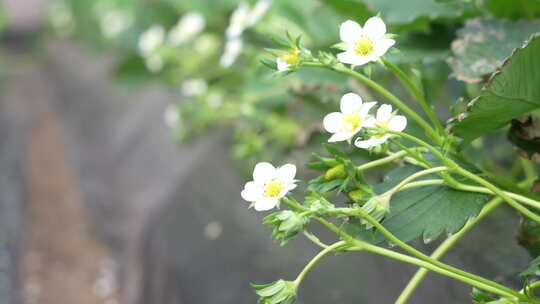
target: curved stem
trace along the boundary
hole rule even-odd
[[[309,272],[324,256],[342,246],[347,244],[347,242],[343,241],[338,241],[319,252],[304,268],[297,277],[294,281],[296,288],[298,287],[298,286]]]
[[[466,283],[481,289],[501,295],[520,298],[525,296],[518,292],[497,283],[456,268],[430,258],[413,247],[405,243],[400,240],[387,230],[383,226],[360,209],[342,208],[335,211],[347,214],[350,216],[356,215],[350,212],[362,212],[361,216],[366,216],[366,219],[382,233],[386,237],[393,243],[399,246],[408,252],[423,259],[414,258],[404,255],[405,257],[422,262],[422,265],[416,264],[422,267],[426,264],[429,265],[428,269]],[[330,222],[320,217],[313,217],[318,221],[345,241],[352,244],[364,243],[350,235]],[[306,211],[305,207],[291,200],[285,200],[286,204],[297,211]]]
[[[456,162],[446,157],[438,150],[434,147],[420,139],[407,133],[391,131],[387,131],[388,133],[400,136],[428,149],[431,152],[443,161],[449,168],[463,176],[468,178],[489,189],[496,195],[500,196],[504,200],[512,207],[518,211],[536,222],[540,223],[540,216],[520,204],[497,187],[489,182],[459,166]],[[453,187],[457,185],[449,185]]]
[[[432,107],[428,103],[423,92],[413,83],[409,76],[405,73],[397,66],[383,57],[380,57],[383,63],[389,70],[393,72],[396,76],[402,83],[412,97],[416,99],[432,123],[436,128],[440,132],[444,132],[444,128],[443,128]]]
[[[482,283],[504,291],[508,293],[516,295],[517,292],[507,287],[490,280],[484,278],[467,272],[446,264],[426,255],[413,247],[402,241],[389,231],[381,224],[367,213],[361,209],[343,208],[336,211],[346,213],[352,216],[357,216],[365,220],[375,227],[383,236],[391,242],[417,258],[432,264],[443,269],[477,281]]]
[[[373,168],[393,162],[393,161],[404,157],[408,153],[405,151],[401,151],[394,153],[386,157],[375,160],[361,165],[356,167],[357,171],[361,171]]]
[[[306,62],[301,65],[308,67],[314,67],[325,68],[337,72],[348,75],[358,80],[378,93],[386,98],[399,109],[416,122],[438,146],[443,144],[443,140],[437,132],[421,117],[413,110],[406,105],[403,101],[375,82],[364,75],[342,65],[327,65],[315,62]]]
[[[329,247],[329,245],[324,244],[321,240],[314,235],[306,230],[303,231],[304,236],[314,243],[315,244],[320,247],[324,249]]]
[[[432,253],[430,257],[435,260],[438,260],[465,234],[488,214],[502,203],[502,198],[497,197],[486,204],[477,217],[467,222],[461,230],[451,236],[441,243],[437,249]],[[420,268],[413,276],[396,301],[395,304],[405,304],[409,299],[420,283],[428,273],[428,270],[424,268]]]
[[[428,175],[435,173],[450,170],[446,167],[442,166],[438,167],[436,167],[419,171],[411,175],[404,179],[399,183],[387,192],[396,192],[398,191],[415,179],[416,179],[423,176]]]
[[[443,269],[425,261],[412,257],[390,250],[367,243],[357,240],[355,240],[356,247],[351,248],[351,250],[367,251],[373,253],[403,262],[421,267],[433,272],[446,276],[486,291],[496,294],[500,296],[514,299],[518,299],[526,301],[530,300],[528,297],[515,291],[511,293],[502,290],[472,279],[466,278],[458,274]]]

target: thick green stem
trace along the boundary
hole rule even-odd
[[[381,59],[385,66],[396,75],[396,76],[402,83],[412,97],[416,99],[432,123],[436,128],[440,132],[444,132],[444,128],[443,128],[432,107],[428,103],[423,92],[416,86],[407,74],[403,72],[400,68],[389,61],[381,57]]]

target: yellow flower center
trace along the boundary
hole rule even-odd
[[[372,53],[374,49],[374,44],[372,40],[366,37],[362,37],[356,42],[355,49],[356,53],[362,56],[364,56],[368,55]]]
[[[292,65],[293,65],[297,63],[299,58],[298,50],[294,49],[292,50],[289,51],[289,52],[282,56],[282,58],[287,64]]]
[[[264,185],[264,196],[268,198],[273,198],[277,196],[283,191],[284,187],[283,183],[280,180],[276,179],[272,179]]]
[[[360,125],[361,123],[361,117],[357,114],[345,114],[343,118],[345,125],[350,131],[356,130]]]

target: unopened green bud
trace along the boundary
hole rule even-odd
[[[389,212],[390,210],[389,206],[392,195],[391,193],[385,193],[385,194],[373,197],[361,208],[378,222],[381,222]],[[370,229],[374,226],[366,221],[364,221],[366,228]]]
[[[344,178],[348,175],[347,174],[345,170],[345,166],[343,164],[339,164],[339,165],[333,167],[326,171],[325,176],[325,180],[329,181],[331,180]]]
[[[282,280],[279,280],[269,284],[259,285],[251,284],[257,294],[260,298],[258,303],[265,304],[294,304],[296,300],[296,291],[297,285],[295,282]]]

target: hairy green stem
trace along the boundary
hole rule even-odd
[[[443,128],[432,107],[430,106],[425,98],[425,94],[416,86],[407,74],[403,72],[400,68],[384,58],[385,57],[380,57],[383,63],[389,70],[393,72],[396,76],[402,83],[412,97],[416,99],[432,123],[439,132],[444,132],[444,128]]]

